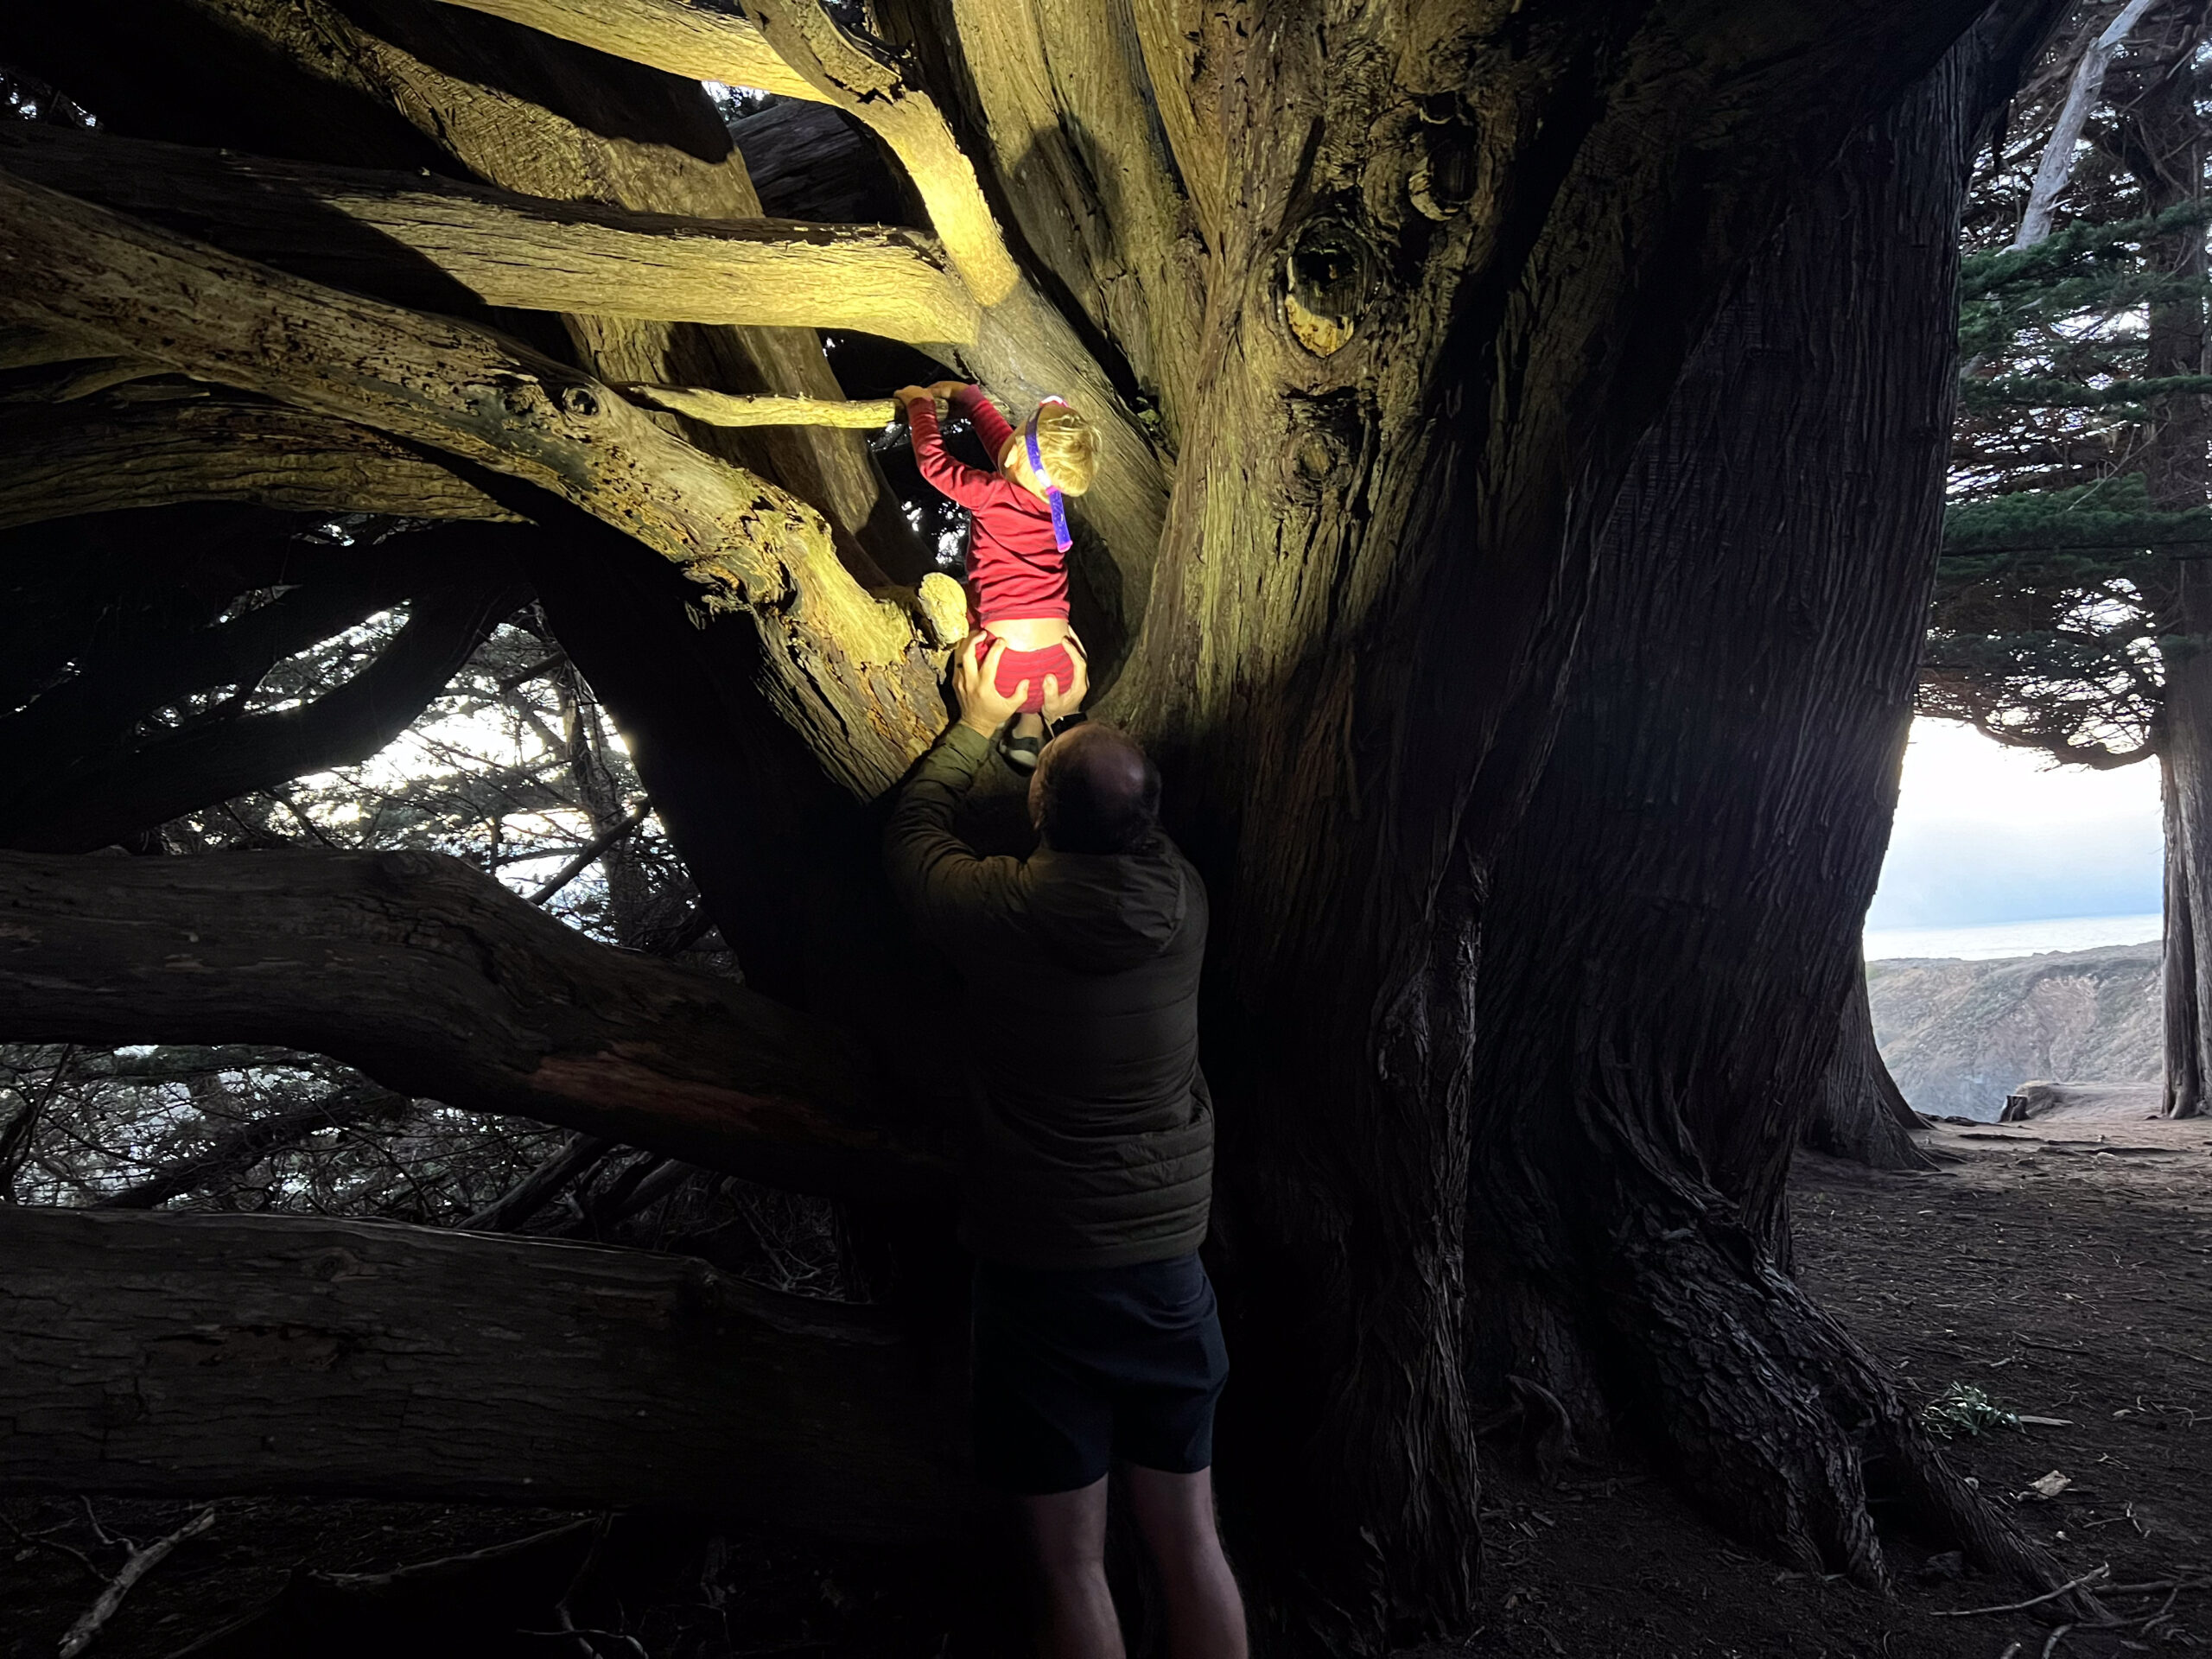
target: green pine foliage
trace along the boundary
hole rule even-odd
[[[2026,251],[2007,249],[2045,133],[2031,126],[2008,154],[1993,155],[1974,181],[1959,291],[1961,381],[1943,542],[1918,706],[1923,714],[1970,721],[1991,735],[2069,760],[2106,767],[2155,752],[2163,689],[2162,645],[2175,632],[2176,574],[2183,561],[2212,556],[2212,511],[2154,503],[2148,477],[2161,418],[2180,400],[2212,395],[2212,373],[2149,374],[2152,315],[2212,302],[2212,285],[2174,251],[2212,221],[2212,201],[2146,212],[2145,157],[2127,116],[2147,71],[2123,57],[2107,82],[2053,235]]]

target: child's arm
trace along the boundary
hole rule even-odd
[[[911,386],[902,389],[897,396],[907,416],[915,459],[924,479],[942,494],[974,511],[990,505],[1004,485],[996,474],[969,467],[952,457],[945,448],[936,416],[933,393],[929,390]]]
[[[1007,446],[1015,435],[1013,429],[979,385],[947,382],[932,388],[968,415],[987,453],[996,461],[1003,456]]]

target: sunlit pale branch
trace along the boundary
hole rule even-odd
[[[966,344],[976,339],[977,307],[929,237],[895,226],[811,225],[772,219],[710,220],[545,200],[428,177],[360,169],[320,168],[17,122],[0,128],[0,163],[20,176],[154,221],[298,274],[436,307],[446,285],[488,305],[666,321],[847,328],[912,342]]]
[[[970,163],[935,104],[888,64],[857,43],[812,0],[747,0],[742,17],[715,12],[683,0],[448,0],[620,57],[701,79],[750,86],[832,104],[874,130],[904,164],[951,260],[982,304],[995,304],[1013,289],[1019,275]]]
[[[839,563],[822,515],[779,486],[696,450],[601,383],[491,331],[314,284],[0,172],[0,321],[98,337],[116,354],[137,356],[436,448],[554,493],[680,564],[701,587],[708,610],[749,610],[765,633],[777,705],[802,732],[838,732],[834,776],[859,795],[880,793],[944,725],[937,668],[908,603],[869,595]]]
[[[703,389],[660,386],[635,386],[626,390],[651,403],[709,424],[735,427],[765,425],[817,425],[868,429],[880,429],[897,416],[897,403],[889,398],[847,401],[808,398],[772,394],[729,394]]]

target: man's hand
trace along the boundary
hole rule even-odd
[[[900,414],[904,416],[910,404],[918,401],[929,401],[936,395],[931,389],[910,385],[899,389],[893,396]]]
[[[934,384],[927,389],[931,396],[949,402],[963,391],[968,389],[969,383],[957,380],[947,379]]]
[[[996,690],[998,670],[1009,646],[1002,639],[991,645],[988,656],[983,655],[984,644],[993,637],[980,629],[969,636],[955,655],[954,690],[962,722],[986,737],[994,735],[1021,707],[1028,694],[1029,681],[1018,682],[1010,696]]]
[[[1059,686],[1058,676],[1045,676],[1042,716],[1050,724],[1079,710],[1088,693],[1087,658],[1079,639],[1071,631],[1063,642],[1074,668],[1068,686]]]

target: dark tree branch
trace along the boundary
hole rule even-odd
[[[197,1153],[158,1169],[131,1185],[95,1202],[95,1209],[150,1210],[187,1192],[203,1190],[244,1174],[264,1158],[306,1141],[319,1131],[370,1121],[404,1119],[414,1107],[410,1097],[367,1084],[344,1089],[309,1104],[276,1112],[242,1126]]]
[[[527,600],[527,590],[510,579],[488,583],[480,578],[434,588],[416,600],[405,626],[374,662],[342,685],[302,708],[213,722],[149,741],[124,753],[92,756],[41,790],[23,792],[0,810],[0,842],[35,851],[84,851],[114,842],[136,831],[194,810],[306,774],[365,760],[400,734],[442,690],[492,629]]]
[[[603,1137],[580,1134],[572,1135],[559,1150],[501,1196],[459,1224],[463,1230],[500,1232],[514,1230],[536,1215],[570,1182],[584,1175],[615,1149],[615,1142]]]
[[[470,1109],[523,1116],[772,1184],[840,1195],[927,1195],[941,1191],[943,1163],[916,1135],[882,1120],[851,1049],[837,1034],[743,987],[593,943],[457,860],[429,854],[348,855],[301,849],[175,859],[93,861],[0,854],[0,1001],[19,1040],[120,1044],[219,1039],[270,1043],[334,1056],[396,1090]]]
[[[200,501],[245,501],[277,509],[368,512],[425,518],[513,521],[520,517],[436,461],[364,426],[234,393],[195,391],[166,384],[130,386],[66,404],[16,406],[0,413],[0,451],[10,458],[0,481],[0,528],[121,509]]]
[[[233,1492],[302,1492],[567,1506],[699,1505],[858,1539],[915,1539],[956,1524],[966,1492],[950,1376],[931,1385],[879,1312],[779,1295],[735,1281],[694,1259],[378,1224],[268,1217],[147,1216],[18,1208],[0,1215],[0,1417],[19,1431],[0,1438],[0,1491],[211,1496]]]
[[[137,630],[111,635],[77,656],[73,677],[41,693],[27,709],[0,721],[0,772],[25,779],[57,774],[86,760],[130,747],[132,729],[150,713],[208,688],[253,688],[276,662],[332,638],[438,581],[451,582],[457,556],[475,550],[435,532],[428,537],[400,537],[372,554],[299,544],[296,566],[284,574],[296,587],[230,620],[157,639]]]
[[[572,858],[565,867],[530,897],[530,903],[540,906],[547,903],[607,851],[635,830],[652,814],[652,805],[649,799],[641,801],[609,828],[596,836]]]

